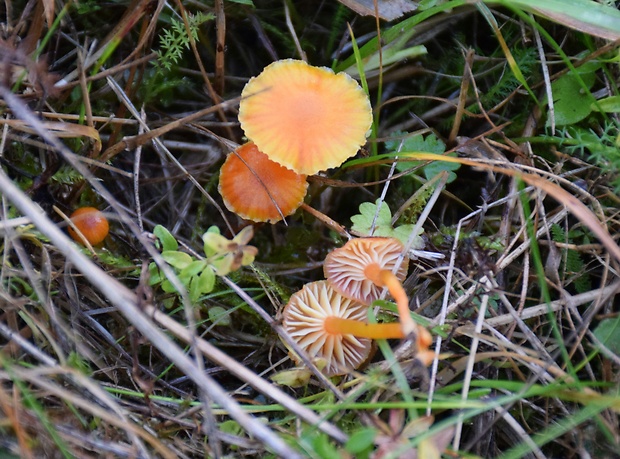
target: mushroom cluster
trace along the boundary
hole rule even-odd
[[[219,190],[228,209],[246,219],[259,222],[267,221],[274,223],[293,213],[303,202],[307,185],[306,176],[330,168],[336,167],[355,154],[366,141],[372,122],[372,110],[368,96],[354,79],[344,73],[335,74],[330,68],[312,66],[300,60],[286,59],[269,64],[258,76],[251,79],[243,89],[239,110],[240,125],[250,142],[229,154],[220,177]]]
[[[404,255],[404,247],[398,239],[381,237],[365,237],[351,240],[342,247],[334,250],[327,257],[324,264],[324,272],[327,280],[308,284],[292,296],[282,313],[283,327],[310,357],[324,360],[326,365],[323,371],[328,375],[342,374],[359,367],[368,357],[373,339],[410,338],[415,339],[420,360],[425,364],[429,363],[434,355],[428,350],[433,338],[428,331],[414,322],[410,314],[407,296],[401,284],[406,275],[409,259]],[[397,303],[400,320],[398,324],[368,324],[366,318],[369,305],[381,296],[383,288],[387,288]]]

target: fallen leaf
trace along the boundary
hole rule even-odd
[[[379,18],[387,21],[391,21],[417,9],[417,2],[409,0],[377,0],[377,10]],[[375,16],[375,9],[374,0],[338,0],[343,4],[355,12],[363,16]]]

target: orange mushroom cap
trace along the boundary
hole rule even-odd
[[[283,326],[291,336],[311,357],[324,359],[326,363],[324,373],[331,376],[346,373],[357,368],[368,359],[372,344],[370,339],[356,337],[351,334],[334,333],[326,330],[325,321],[331,317],[336,317],[364,322],[366,321],[367,306],[341,295],[326,281],[317,281],[306,285],[299,291],[292,295],[282,314]],[[294,354],[293,359],[300,361]]]
[[[227,208],[241,217],[245,219],[257,222],[269,222],[274,223],[293,213],[303,202],[308,187],[306,176],[298,174],[270,160],[267,156],[260,152],[254,143],[250,142],[240,146],[235,152],[229,154],[220,171],[219,191]]]
[[[272,160],[298,173],[310,175],[329,168],[336,167],[355,154],[366,141],[372,121],[372,110],[368,97],[356,81],[345,73],[335,74],[331,69],[311,66],[300,60],[286,59],[269,64],[258,76],[251,79],[243,90],[239,110],[239,121],[247,137],[251,140]]]
[[[381,269],[392,272],[400,256],[404,250],[402,243],[397,239],[388,237],[366,237],[349,240],[343,247],[334,250],[327,255],[324,265],[324,275],[342,295],[350,297],[367,305],[379,298],[383,290],[383,286],[378,286],[367,276],[366,269],[369,265],[377,264]],[[406,278],[409,259],[405,256],[401,261],[395,275],[401,282]]]
[[[109,225],[108,221],[102,212],[93,207],[83,207],[77,209],[71,214],[70,218],[75,226],[81,233],[88,242],[92,245],[96,245],[102,242],[107,236],[109,232]],[[77,242],[83,244],[83,240],[73,228],[69,226],[68,231],[72,238]]]

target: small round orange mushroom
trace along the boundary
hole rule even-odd
[[[267,156],[260,152],[254,143],[250,142],[237,148],[235,152],[229,154],[220,171],[219,191],[227,208],[241,217],[245,219],[257,222],[269,222],[274,223],[293,213],[303,202],[308,186],[306,176],[298,174],[270,160]]]
[[[251,79],[243,90],[239,110],[239,121],[247,137],[272,160],[300,174],[312,175],[322,170],[338,166],[355,154],[366,141],[372,122],[372,111],[369,98],[356,81],[344,72],[336,74],[330,69],[323,67],[314,67],[300,60],[286,59],[269,64],[258,76]]]
[[[106,238],[109,232],[109,224],[104,214],[94,207],[83,207],[77,209],[71,214],[70,219],[78,230],[91,245],[98,245]],[[83,244],[83,241],[79,234],[69,225],[68,231],[72,238],[77,242]]]
[[[403,334],[407,336],[412,333],[416,333],[419,349],[424,350],[428,349],[432,341],[431,335],[426,329],[417,326],[410,315],[409,302],[401,283],[406,276],[409,259],[405,255],[397,265],[404,251],[404,247],[400,241],[394,238],[384,237],[366,237],[349,240],[343,247],[334,250],[327,255],[324,265],[324,272],[326,277],[340,294],[354,299],[368,305],[380,297],[382,289],[386,287],[396,302]]]
[[[318,281],[307,284],[299,291],[292,295],[282,314],[283,327],[300,346],[304,350],[312,357],[322,359],[327,363],[323,371],[328,375],[344,374],[359,367],[368,359],[373,339],[404,338],[400,324],[370,324],[366,322],[368,306],[338,293],[328,281]]]

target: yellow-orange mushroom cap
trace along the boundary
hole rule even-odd
[[[343,334],[335,330],[327,331],[325,324],[327,318],[334,317],[352,320],[360,323],[365,322],[368,307],[356,301],[341,295],[326,281],[318,281],[307,284],[299,291],[292,295],[282,314],[283,327],[299,345],[304,350],[313,358],[323,359],[326,363],[323,372],[328,375],[343,374],[357,368],[368,359],[371,350],[372,340],[365,338],[358,338],[348,333]]]
[[[365,142],[372,122],[372,110],[368,97],[356,81],[344,72],[336,74],[328,68],[311,66],[300,60],[286,59],[269,64],[260,74],[249,81],[243,90],[239,110],[239,121],[247,137],[272,160],[300,174],[311,175],[323,170],[341,165],[346,159],[354,155]]]
[[[308,186],[305,175],[298,174],[270,160],[267,156],[260,152],[255,144],[251,142],[241,146],[234,152],[229,154],[221,169],[218,189],[227,208],[241,217],[245,219],[257,222],[269,222],[274,223],[293,213],[303,202]]]

